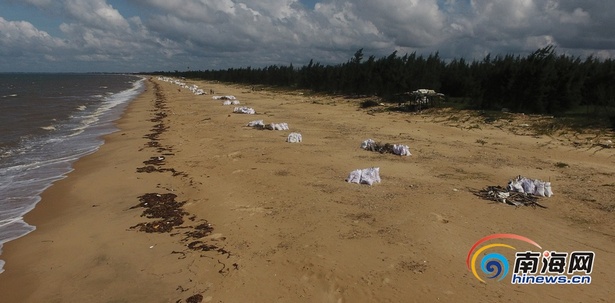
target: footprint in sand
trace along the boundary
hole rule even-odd
[[[344,290],[339,284],[336,280],[336,277],[331,274],[325,274],[311,270],[309,270],[301,279],[306,285],[310,285],[309,288],[315,288],[314,290],[318,290],[320,295],[321,296],[317,295],[313,298],[317,298],[319,302],[336,303],[343,303],[344,301],[343,294]],[[313,267],[308,265],[307,265],[306,268]]]

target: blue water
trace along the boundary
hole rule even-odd
[[[72,170],[72,164],[78,159],[97,150],[103,143],[102,136],[116,130],[113,122],[118,119],[128,103],[144,90],[144,78],[130,75],[92,74],[0,74],[0,255],[2,250],[2,244],[25,235],[36,228],[23,220],[24,214],[33,209],[40,200],[40,194],[54,182],[63,178]],[[0,259],[0,274],[5,263]]]

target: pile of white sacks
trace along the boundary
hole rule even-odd
[[[289,127],[287,123],[271,123],[267,125],[266,124],[265,128],[271,130],[289,130]]]
[[[287,123],[271,123],[267,125],[266,126],[263,120],[254,120],[250,122],[245,126],[252,127],[259,129],[282,130],[289,130],[289,127]],[[299,133],[293,132],[288,135],[286,142],[293,143],[297,143],[302,142],[302,135]]]
[[[237,100],[225,100],[223,103],[223,105],[227,106],[228,105],[238,105],[241,103]]]
[[[288,130],[290,129],[288,123],[275,123],[265,124],[263,120],[255,120],[250,122],[245,126],[253,127],[258,129],[279,130]]]
[[[359,169],[355,170],[350,173],[346,180],[349,183],[366,184],[371,185],[374,183],[380,183],[381,179],[379,173],[379,167],[371,167],[373,168]]]
[[[201,89],[196,85],[195,84],[189,85],[186,83],[182,81],[169,77],[158,77],[157,79],[161,81],[163,81],[175,84],[180,86],[180,87],[189,89],[190,91],[196,95],[204,95],[207,93],[202,89]]]
[[[366,150],[371,148],[376,145],[376,142],[372,139],[367,139],[361,143],[361,148]]]
[[[188,87],[189,90],[196,95],[202,95],[206,94],[204,90],[199,88],[198,86],[193,84]]]
[[[411,154],[408,146],[406,145],[396,144],[392,144],[392,149],[390,152],[397,155],[404,156],[411,156]],[[367,150],[373,150],[377,149],[377,143],[372,139],[368,139],[364,141],[363,141],[361,145],[361,148]]]
[[[262,120],[255,120],[250,122],[245,126],[247,126],[256,128],[260,128],[260,129],[264,128],[264,121]]]
[[[507,188],[510,191],[523,193],[530,194],[538,196],[547,197],[551,197],[553,194],[550,182],[547,182],[536,179],[531,179],[519,176],[509,182]]]
[[[233,111],[233,113],[249,114],[253,114],[252,115],[256,113],[254,109],[249,107],[241,106],[243,107],[235,107]]]
[[[212,96],[212,99],[217,100],[236,100],[236,97],[232,95],[227,95],[225,96]]]

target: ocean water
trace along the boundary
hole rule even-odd
[[[144,90],[144,78],[131,75],[103,74],[21,74],[0,74],[0,274],[5,263],[1,260],[2,244],[25,235],[36,228],[23,220],[24,214],[33,209],[40,200],[40,194],[54,182],[63,178],[72,170],[72,164],[78,159],[97,150],[103,143],[102,136],[117,130],[112,122],[118,119],[128,103]]]

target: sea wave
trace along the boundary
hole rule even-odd
[[[70,121],[58,121],[56,125],[42,128],[53,131],[42,137],[34,138],[12,150],[2,152],[9,157],[3,159],[8,162],[0,163],[0,179],[4,180],[0,186],[0,254],[2,244],[25,235],[36,228],[23,221],[23,215],[32,210],[40,200],[40,194],[54,182],[64,178],[72,169],[72,164],[78,159],[99,149],[103,142],[100,137],[117,130],[113,122],[119,118],[127,103],[143,91],[145,78],[137,78],[129,89],[118,92],[100,96],[99,101],[81,110],[83,105],[77,108],[81,113],[71,116]],[[0,261],[0,274],[4,262]]]

